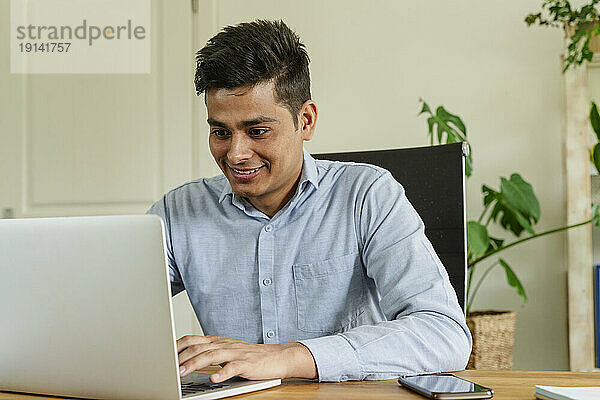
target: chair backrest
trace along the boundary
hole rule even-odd
[[[337,161],[349,161],[373,164],[388,170],[403,187],[409,200],[417,211],[425,224],[425,232],[445,267],[457,295],[460,306],[465,310],[467,269],[466,258],[466,219],[464,193],[464,160],[469,147],[462,143],[453,143],[445,145],[387,150],[318,154],[312,155],[316,158]]]

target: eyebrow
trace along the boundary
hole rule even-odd
[[[278,123],[278,120],[265,116],[258,116],[258,117],[238,123],[238,129],[241,129],[256,125],[263,123]],[[224,123],[214,119],[208,118],[206,122],[210,125],[225,128],[229,127]]]

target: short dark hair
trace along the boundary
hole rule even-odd
[[[194,81],[197,95],[214,88],[232,89],[247,86],[252,86],[273,79],[275,100],[287,108],[294,118],[294,124],[297,129],[297,116],[304,102],[311,99],[310,86],[309,57],[305,48],[298,35],[294,32],[282,21],[256,20],[226,27],[207,42],[206,46],[196,53],[196,69]]]

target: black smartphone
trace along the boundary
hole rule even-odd
[[[402,377],[398,378],[398,383],[430,399],[439,399],[441,400],[448,399],[458,400],[463,399],[488,399],[493,397],[493,390],[488,388],[450,374],[441,374],[437,375],[426,375]]]

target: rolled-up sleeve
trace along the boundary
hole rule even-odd
[[[373,325],[363,325],[338,334],[299,341],[310,350],[315,360],[320,381],[329,381],[389,379],[398,376],[461,370],[465,368],[471,349],[471,336],[446,271],[425,234],[422,221],[408,200],[402,187],[388,172],[384,172],[366,191],[355,211],[356,228],[360,243],[362,260],[368,277],[374,280],[379,296],[379,305],[387,320]]]

